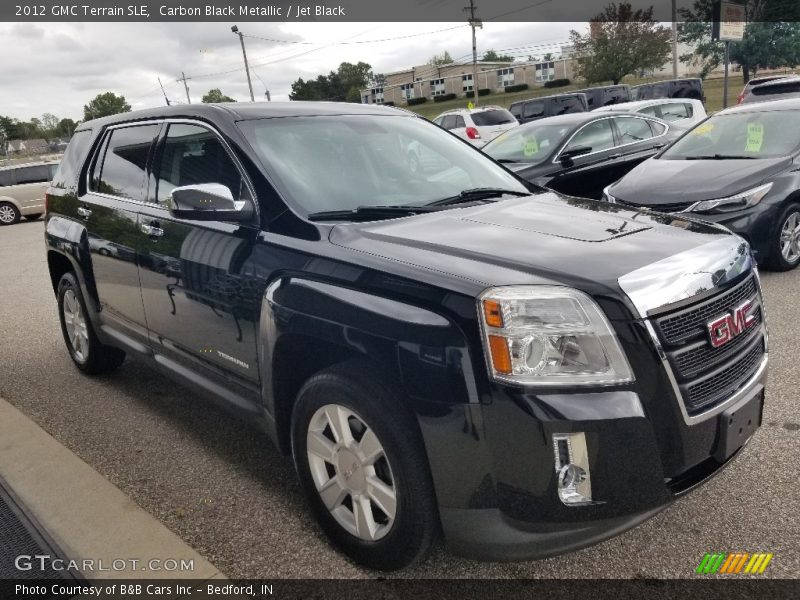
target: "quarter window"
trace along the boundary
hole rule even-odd
[[[152,143],[158,132],[159,125],[149,125],[125,127],[111,130],[104,143],[93,170],[92,183],[92,191],[113,195],[138,201],[144,201],[145,197],[144,183],[147,161]]]
[[[175,187],[208,183],[216,183],[224,185],[230,189],[235,201],[250,199],[250,195],[239,170],[216,135],[204,127],[188,124],[170,124],[159,162],[157,198],[161,204],[169,199],[170,194]]]

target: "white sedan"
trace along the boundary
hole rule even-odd
[[[628,111],[656,117],[682,128],[688,128],[693,126],[706,118],[707,114],[702,102],[696,99],[672,98],[644,100],[621,103],[597,108],[592,112],[609,111]]]

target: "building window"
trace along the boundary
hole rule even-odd
[[[436,96],[445,95],[445,79],[437,79],[435,80],[431,80],[430,84],[431,88],[431,95]]]
[[[373,103],[378,104],[384,104],[384,90],[381,86],[380,88],[372,88],[371,92]]]
[[[540,63],[535,65],[535,82],[544,82],[553,80],[555,77],[555,73],[554,62],[549,62],[545,63]]]
[[[466,75],[462,75],[462,83],[463,91],[466,92],[473,91],[473,76],[471,73]]]
[[[497,88],[503,88],[514,85],[514,68],[507,68],[505,69],[501,69],[496,71],[497,75]]]
[[[404,84],[400,85],[401,97],[406,100],[411,99],[415,97],[414,86],[413,82],[408,84]]]

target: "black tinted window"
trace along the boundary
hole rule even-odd
[[[448,116],[444,117],[442,124],[442,128],[449,130],[456,128],[456,118],[453,114]]]
[[[157,197],[160,203],[166,201],[174,187],[207,183],[216,183],[224,185],[231,190],[234,200],[238,201],[250,197],[240,172],[217,136],[204,127],[186,124],[174,124],[169,126],[166,141],[159,160]]]
[[[514,116],[506,110],[489,110],[481,112],[476,112],[471,114],[472,120],[476,126],[490,126],[514,123],[515,121]]]
[[[123,197],[143,202],[145,195],[143,183],[147,160],[152,143],[159,130],[159,125],[143,125],[145,126],[126,127],[112,130],[97,161],[92,179],[94,191]]]
[[[551,101],[551,116],[553,116],[578,112],[585,112],[583,104],[580,98],[575,96],[566,96],[562,98],[553,98]]]
[[[538,101],[536,102],[529,102],[524,105],[524,111],[523,115],[525,119],[539,118],[544,116],[544,101]]]
[[[77,181],[79,174],[87,153],[89,144],[91,140],[91,130],[82,130],[74,133],[68,145],[52,181],[52,185],[59,188],[66,189],[77,187]]]
[[[578,147],[588,147],[590,152],[594,152],[611,148],[614,146],[614,139],[610,119],[602,119],[586,125],[577,132],[564,150],[571,150]]]
[[[454,128],[462,128],[466,127],[466,125],[463,117],[461,116],[457,116],[455,122]]]

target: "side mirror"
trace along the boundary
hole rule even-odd
[[[570,166],[573,162],[572,158],[579,156],[587,154],[592,151],[592,147],[588,146],[575,146],[571,148],[562,152],[559,158],[560,162],[566,166]]]
[[[253,207],[251,203],[246,201],[234,201],[232,192],[227,186],[216,183],[206,183],[183,186],[174,188],[170,194],[169,213],[178,219],[208,221],[249,221],[253,215]]]

